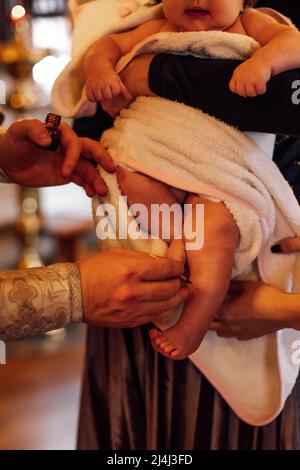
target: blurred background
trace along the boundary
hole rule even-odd
[[[80,384],[84,354],[85,328],[81,325],[50,333],[34,339],[10,343],[7,349],[7,365],[0,365],[0,449],[73,449],[76,445],[76,432],[80,394]],[[44,120],[47,112],[51,111],[50,93],[54,80],[69,60],[70,54],[72,19],[67,0],[0,0],[0,111],[5,115],[4,127],[8,127],[12,121],[32,117]],[[96,247],[92,223],[90,201],[81,189],[71,185],[55,188],[38,190],[0,183],[0,271],[22,267],[33,267],[63,261],[74,261]],[[87,1],[73,0],[70,7],[73,12]]]

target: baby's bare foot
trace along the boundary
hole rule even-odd
[[[156,329],[151,329],[149,333],[152,344],[155,349],[168,358],[175,360],[181,360],[186,358],[198,349],[205,334],[214,315],[214,310],[208,307],[208,303],[199,303],[199,295],[194,295],[187,300],[181,316],[177,323],[163,332]],[[202,315],[204,311],[206,314]],[[202,302],[204,296],[202,296]]]
[[[165,356],[172,359],[180,359],[180,350],[164,336],[164,333],[159,331],[156,329],[152,329],[149,333],[153,348]]]
[[[190,330],[188,333],[181,328],[178,324],[162,332],[156,329],[151,329],[149,333],[153,348],[168,358],[175,360],[180,360],[184,359],[197,350],[200,345],[205,333],[198,332],[194,329]]]

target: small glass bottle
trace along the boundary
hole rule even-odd
[[[53,113],[48,113],[45,120],[45,126],[49,133],[51,137],[52,141],[50,145],[46,147],[43,147],[44,150],[52,151],[56,151],[58,148],[60,144],[61,136],[61,132],[59,128],[61,121],[61,116],[57,115]]]

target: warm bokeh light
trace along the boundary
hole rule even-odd
[[[21,5],[17,5],[13,7],[11,11],[11,15],[10,15],[12,20],[15,21],[19,21],[25,17],[26,16],[26,12],[25,8]]]

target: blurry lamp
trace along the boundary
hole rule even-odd
[[[27,214],[34,214],[38,209],[38,205],[37,200],[31,197],[27,197],[29,198],[25,198],[22,202],[22,210]]]
[[[34,80],[38,83],[46,86],[47,88],[52,86],[55,80],[60,73],[64,68],[70,59],[68,55],[62,55],[58,57],[53,56],[49,55],[44,58],[33,66],[33,72],[32,70]]]
[[[10,16],[12,21],[15,22],[21,21],[26,16],[26,12],[25,8],[21,5],[17,5],[12,8]]]

